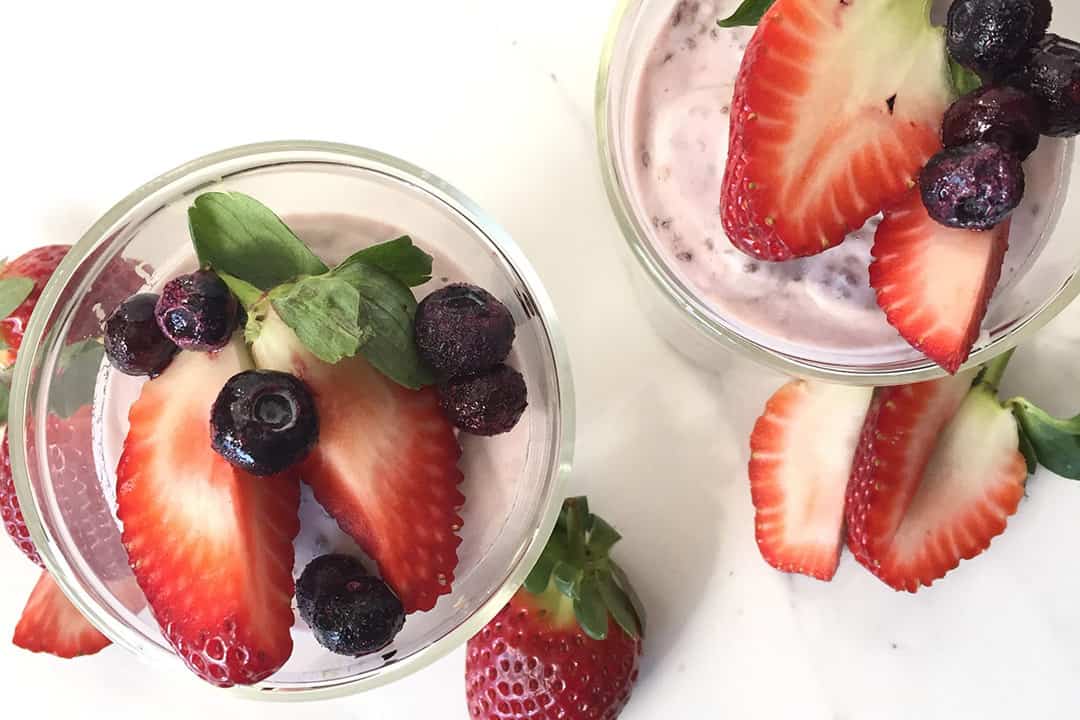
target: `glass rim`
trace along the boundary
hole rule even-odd
[[[756,342],[735,330],[686,283],[648,240],[648,232],[632,209],[632,203],[618,169],[610,103],[613,66],[621,60],[619,40],[625,24],[632,19],[632,11],[650,0],[618,0],[605,35],[595,88],[594,107],[600,167],[608,200],[622,235],[632,254],[652,283],[699,331],[751,361],[787,375],[839,384],[870,386],[905,384],[941,378],[947,373],[926,357],[904,369],[856,369],[794,357]],[[973,352],[961,370],[976,367],[1013,348],[1049,323],[1080,294],[1080,271],[1074,271],[1052,295],[1009,330]],[[1076,140],[1070,139],[1065,146],[1063,162],[1068,174],[1073,166]],[[1065,197],[1058,203],[1051,221],[1051,242],[1057,232]]]
[[[14,373],[10,400],[8,427],[14,483],[26,525],[48,572],[87,620],[119,646],[153,665],[166,658],[175,666],[175,654],[155,643],[145,643],[140,632],[114,619],[73,578],[73,569],[45,529],[28,473],[25,424],[31,410],[31,368],[37,367],[44,357],[45,321],[76,269],[96,244],[135,210],[158,194],[165,194],[189,176],[220,164],[249,160],[254,168],[275,155],[282,155],[281,164],[325,161],[330,156],[344,156],[376,172],[375,164],[390,168],[395,179],[422,191],[472,226],[503,259],[530,293],[547,342],[554,390],[551,449],[545,461],[547,496],[541,501],[539,523],[527,540],[527,545],[499,587],[462,623],[407,658],[357,676],[314,682],[303,688],[281,688],[262,684],[229,688],[228,693],[251,700],[306,701],[343,697],[379,687],[421,670],[456,649],[493,619],[524,581],[543,550],[558,518],[573,458],[575,431],[575,406],[569,354],[552,301],[522,250],[499,224],[457,188],[420,167],[380,151],[354,145],[310,140],[284,140],[241,145],[208,154],[179,166],[138,187],[95,222],[65,256],[43,290],[37,305],[47,310],[33,313],[24,336]],[[44,422],[44,413],[38,413],[38,425]]]

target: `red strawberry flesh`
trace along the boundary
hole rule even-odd
[[[869,276],[880,306],[889,321],[910,344],[950,373],[956,373],[967,360],[980,332],[990,299],[998,282],[1008,245],[1009,221],[985,232],[946,228],[930,218],[917,191],[913,191],[897,206],[887,211],[876,231]]]
[[[756,510],[755,525],[758,547],[764,559],[778,569],[828,580],[836,573],[842,543],[845,494],[860,433],[872,395],[872,389],[794,380],[785,385],[771,397],[752,431],[749,471],[752,499]]]
[[[434,389],[415,391],[400,387],[358,356],[330,365],[313,356],[273,312],[264,322],[253,348],[258,367],[290,372],[304,380],[314,395],[320,422],[320,440],[300,468],[301,478],[312,487],[316,498],[338,523],[378,565],[381,576],[394,589],[408,613],[433,609],[440,596],[450,593],[457,562],[458,534],[462,524],[458,511],[465,501],[458,487],[463,478],[457,464],[461,451],[452,427],[440,411]]]
[[[952,98],[942,30],[931,26],[924,2],[838,2],[834,0],[777,0],[761,21],[746,50],[736,82],[731,114],[728,158],[720,205],[725,232],[736,247],[759,259],[776,261],[819,253],[836,245],[913,186],[920,170],[938,148],[941,119]]]
[[[299,482],[289,476],[253,477],[234,468],[210,449],[210,408],[219,390],[232,375],[253,366],[244,345],[236,340],[217,354],[182,353],[159,378],[146,383],[139,398],[129,411],[130,427],[118,467],[118,515],[124,526],[123,537],[135,575],[167,639],[190,668],[203,679],[218,686],[258,683],[280,668],[292,653],[293,539],[298,533]]]
[[[33,562],[43,568],[43,563],[32,540],[24,519],[16,492],[11,467],[8,435],[6,425],[1,431],[4,437],[0,445],[0,516],[3,522],[5,530],[17,547]]]
[[[13,642],[16,646],[34,652],[48,653],[66,659],[95,654],[109,645],[110,641],[87,621],[68,599],[48,573],[43,571],[31,595],[15,630]]]

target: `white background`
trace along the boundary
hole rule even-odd
[[[735,360],[718,374],[697,370],[663,344],[639,316],[617,252],[621,239],[607,208],[594,149],[592,94],[598,55],[613,0],[449,0],[317,2],[38,2],[5,2],[0,17],[0,255],[51,242],[73,242],[102,212],[140,183],[195,156],[236,144],[268,139],[309,138],[358,143],[398,154],[450,180],[494,214],[527,250],[562,314],[578,387],[579,435],[572,491],[589,493],[595,506],[628,536],[618,551],[650,608],[651,629],[640,687],[624,717],[629,720],[691,717],[845,719],[860,718],[1075,717],[1080,711],[1080,566],[1080,486],[1042,473],[1029,484],[1029,499],[992,551],[917,597],[894,594],[846,557],[833,584],[774,573],[757,557],[745,470],[748,428],[779,379]],[[460,651],[413,677],[366,695],[315,706],[257,706],[143,668],[114,647],[93,658],[66,663],[0,645],[0,713],[6,717],[155,718],[427,718],[466,720]],[[1014,362],[1011,385],[1061,412],[1079,409],[1076,311],[1046,332]],[[0,544],[0,632],[11,632],[37,572],[6,541]]]

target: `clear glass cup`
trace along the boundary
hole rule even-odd
[[[574,401],[567,354],[550,300],[519,248],[495,222],[447,182],[401,160],[364,148],[316,142],[279,142],[239,147],[204,157],[167,173],[136,190],[99,220],[69,253],[45,289],[26,334],[18,360],[10,406],[10,448],[14,476],[25,518],[42,557],[62,588],[89,620],[119,645],[143,659],[192,678],[161,635],[129,570],[113,511],[115,470],[103,461],[102,438],[109,420],[102,410],[109,367],[81,375],[65,372],[64,348],[85,337],[87,312],[102,318],[110,308],[100,307],[102,274],[120,275],[110,263],[120,257],[144,264],[143,277],[130,277],[128,292],[162,282],[179,250],[190,246],[185,213],[195,195],[213,188],[251,193],[284,217],[325,213],[343,213],[369,217],[405,231],[436,256],[435,279],[417,292],[422,296],[440,282],[439,256],[452,259],[468,278],[508,303],[518,325],[514,360],[529,388],[529,409],[505,442],[516,442],[505,463],[469,462],[471,442],[501,442],[463,436],[466,506],[453,594],[443,597],[432,612],[412,614],[393,644],[381,653],[357,659],[333,655],[319,648],[299,618],[294,628],[294,657],[276,674],[255,688],[235,688],[233,692],[262,699],[302,700],[335,697],[376,687],[422,668],[465,642],[497,613],[526,578],[557,519],[573,451]],[[93,403],[92,430],[70,437],[50,411],[93,392]]]
[[[712,8],[718,19],[739,4],[734,0],[619,0],[603,49],[595,98],[600,159],[609,200],[625,240],[629,272],[646,316],[673,346],[708,369],[721,370],[732,361],[731,351],[787,374],[848,384],[879,385],[906,383],[943,376],[943,370],[903,342],[885,357],[855,351],[843,356],[791,347],[779,339],[747,331],[747,327],[717,311],[656,245],[656,229],[635,190],[634,164],[640,160],[640,149],[634,146],[635,96],[646,60],[664,23],[669,22],[678,4],[694,12],[699,8]],[[1076,164],[1072,141],[1048,140],[1064,152],[1063,184],[1051,214],[1050,229],[1029,256],[1007,260],[1024,266],[1008,284],[1001,284],[993,297],[984,326],[989,331],[976,344],[967,366],[976,366],[1011,348],[1048,323],[1080,293],[1080,247],[1069,231],[1080,226],[1080,197],[1067,195],[1067,181]],[[1080,5],[1056,3],[1052,32],[1080,38]]]

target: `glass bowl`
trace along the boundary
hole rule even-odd
[[[186,211],[194,197],[207,189],[241,191],[256,197],[287,219],[297,218],[297,232],[318,244],[319,218],[342,214],[371,218],[383,223],[387,240],[404,231],[436,257],[433,281],[418,290],[419,296],[463,276],[492,292],[510,307],[518,326],[512,361],[524,375],[529,391],[529,407],[515,431],[491,440],[462,436],[465,504],[454,592],[442,597],[433,612],[412,614],[393,644],[379,654],[355,659],[333,655],[319,648],[299,617],[293,629],[295,649],[287,665],[258,687],[233,688],[233,692],[262,699],[300,700],[333,697],[373,688],[420,669],[464,643],[500,610],[531,570],[557,519],[573,450],[574,406],[568,359],[551,302],[521,251],[501,228],[451,185],[401,160],[363,148],[316,142],[278,142],[234,148],[195,160],[139,188],[96,223],[66,257],[44,291],[25,336],[17,364],[10,407],[10,451],[15,481],[27,524],[46,565],[78,608],[113,641],[145,660],[193,680],[160,633],[129,570],[114,515],[115,451],[106,440],[111,435],[122,436],[127,411],[108,407],[119,383],[110,384],[111,368],[94,363],[89,372],[68,372],[67,348],[87,336],[85,317],[104,317],[102,286],[123,277],[122,296],[160,283],[174,273],[178,259],[190,262]],[[80,406],[93,420],[79,424],[56,422],[57,408]],[[140,276],[116,271],[119,257],[141,264]],[[295,575],[303,569],[305,532],[301,530]]]
[[[639,193],[637,163],[650,167],[635,133],[638,121],[637,91],[657,38],[666,24],[672,25],[677,12],[684,24],[691,15],[701,23],[700,42],[708,42],[716,21],[738,6],[738,0],[619,0],[603,50],[596,92],[596,117],[600,158],[608,197],[625,240],[627,262],[635,289],[647,317],[673,346],[707,368],[720,371],[732,361],[731,350],[756,362],[788,374],[846,384],[883,385],[913,382],[943,376],[943,371],[896,335],[885,352],[868,352],[854,346],[843,351],[790,342],[778,332],[768,332],[717,308],[659,244],[660,231]],[[1033,181],[1029,171],[1029,193],[1017,214],[1041,202],[1050,222],[1032,249],[1013,248],[1005,262],[1018,270],[997,288],[984,322],[984,330],[967,364],[976,366],[1007,350],[1048,323],[1080,293],[1080,248],[1067,229],[1080,227],[1080,197],[1067,196],[1068,179],[1076,164],[1072,141],[1044,138],[1039,151],[1054,156],[1057,172]],[[1057,2],[1051,30],[1067,36],[1080,36],[1080,7]],[[1049,198],[1032,190],[1032,184],[1056,198],[1048,206]],[[722,170],[725,158],[718,157],[715,165]],[[654,62],[662,63],[669,58],[658,54]],[[775,296],[753,302],[776,302]],[[809,336],[815,330],[800,329]]]

